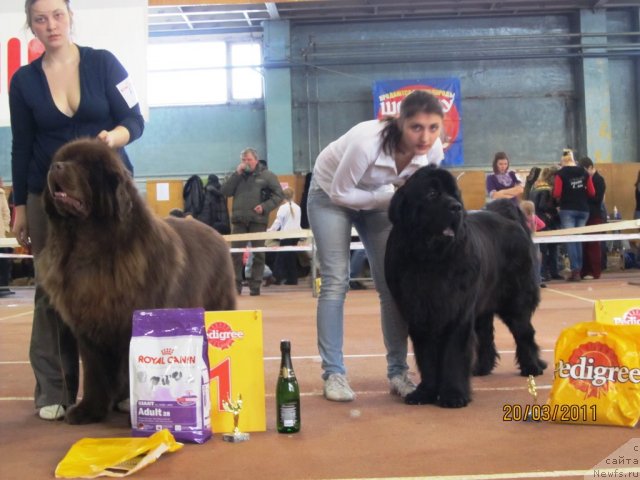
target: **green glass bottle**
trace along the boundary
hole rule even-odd
[[[295,433],[299,431],[301,426],[300,407],[300,392],[298,383],[293,368],[291,358],[291,345],[289,340],[282,340],[280,344],[281,356],[281,362],[280,371],[277,383],[276,394],[277,420],[277,431],[280,433]]]

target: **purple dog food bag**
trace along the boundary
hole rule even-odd
[[[134,311],[129,361],[131,420],[133,436],[148,436],[162,429],[169,429],[178,441],[203,443],[211,437],[211,430],[208,356],[204,322],[204,309],[163,309]]]

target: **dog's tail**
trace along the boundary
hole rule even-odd
[[[489,202],[485,207],[486,210],[495,212],[518,223],[528,232],[529,230],[527,219],[523,211],[509,199],[499,199]]]

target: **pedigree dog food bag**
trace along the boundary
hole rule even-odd
[[[619,325],[636,325],[640,326],[640,298],[634,298],[632,299],[616,299],[596,300],[594,307],[594,313],[593,320],[600,323]]]
[[[204,324],[204,309],[163,309],[134,311],[133,326],[129,360],[131,420],[133,436],[148,436],[163,429],[168,429],[178,441],[202,443],[211,437],[211,430],[208,355]]]
[[[640,327],[611,325],[594,322],[577,324],[562,331],[556,343],[554,365],[554,379],[548,403],[548,419],[560,423],[611,425],[633,427],[640,420]]]

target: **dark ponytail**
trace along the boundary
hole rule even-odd
[[[419,113],[434,114],[444,118],[444,112],[441,104],[435,96],[423,90],[416,90],[405,97],[400,106],[400,113],[398,117],[388,117],[384,120],[386,124],[381,133],[383,152],[390,156],[394,153],[402,137],[402,130],[400,126],[405,120],[414,116]]]

